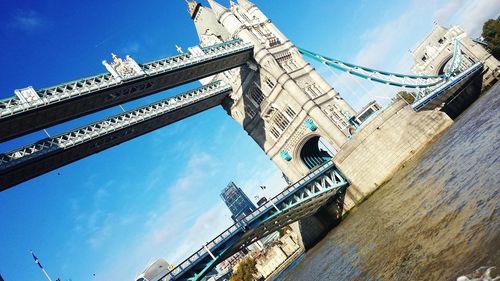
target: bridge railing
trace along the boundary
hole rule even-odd
[[[227,84],[221,81],[217,81],[191,91],[186,92],[137,109],[113,116],[108,118],[76,129],[38,142],[0,155],[0,170],[4,170],[21,162],[24,162],[43,154],[48,154],[56,150],[69,148],[78,145],[91,139],[94,139],[122,129],[143,121],[151,119],[176,109],[181,108],[218,94],[222,92],[230,91],[231,87]]]
[[[328,161],[295,183],[289,186],[280,193],[259,207],[253,212],[228,228],[219,235],[209,242],[203,247],[186,259],[169,273],[165,277],[169,275],[177,276],[185,270],[190,268],[192,264],[200,258],[205,258],[208,254],[206,248],[210,250],[226,241],[239,231],[245,231],[244,226],[254,221],[258,217],[264,213],[274,208],[274,205],[281,203],[290,194],[295,192],[305,184],[307,184],[317,177],[320,174],[334,165],[333,161]]]
[[[469,76],[475,73],[483,67],[483,63],[478,62],[473,65],[461,73],[454,77],[451,77],[448,82],[438,87],[433,91],[412,104],[412,108],[417,111],[421,110],[423,108],[428,104],[441,95],[457,85],[459,83],[469,78]]]
[[[300,188],[305,184],[307,184],[314,179],[320,174],[334,165],[333,161],[328,161],[323,164],[295,183],[287,187],[285,190],[269,200],[243,219],[247,223],[251,223],[257,217],[263,213],[268,211],[274,208],[274,206],[279,204],[292,193],[296,192]]]
[[[29,101],[23,101],[17,96],[12,97],[0,100],[0,118],[2,118],[22,112],[44,106],[109,88],[122,84],[124,80],[114,77],[109,73],[104,73],[93,76],[37,90],[31,89],[36,97]],[[154,76],[165,72],[174,70],[236,53],[253,48],[252,44],[246,43],[239,39],[233,40],[212,46],[201,48],[203,54],[201,55],[186,53],[149,62],[139,65],[144,74],[132,77],[124,82],[126,82],[146,76]]]

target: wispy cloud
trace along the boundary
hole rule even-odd
[[[47,23],[43,18],[37,11],[33,10],[18,10],[13,14],[10,26],[14,28],[22,30],[28,32],[32,32],[41,29],[45,27]]]
[[[199,247],[206,241],[230,224],[229,213],[220,203],[214,205],[206,200],[207,194],[215,192],[207,188],[207,182],[214,177],[220,163],[211,155],[205,152],[193,153],[176,181],[168,186],[163,187],[164,191],[158,195],[158,201],[162,203],[153,207],[148,213],[142,224],[135,224],[143,229],[142,233],[138,235],[137,240],[133,245],[129,245],[126,256],[121,256],[119,264],[114,260],[111,265],[103,266],[103,270],[99,275],[105,280],[131,279],[131,272],[137,273],[145,267],[148,260],[157,257],[159,250],[170,262],[177,263]],[[117,270],[129,264],[128,271]],[[106,229],[104,229],[102,235],[109,237]]]
[[[122,54],[124,55],[128,55],[137,54],[140,50],[141,45],[137,42],[130,42],[130,43],[121,49]]]
[[[463,1],[463,6],[459,9],[457,13],[450,18],[451,22],[461,25],[471,36],[476,37],[480,36],[482,30],[482,26],[484,22],[488,19],[493,18],[497,18],[500,14],[500,1],[482,0],[471,1],[459,0],[453,1],[454,2],[462,3]]]
[[[458,25],[465,29],[473,38],[480,35],[483,22],[489,18],[496,18],[500,12],[500,2],[488,0],[478,0],[474,1],[458,0],[445,1],[441,0],[427,0],[424,6],[421,1],[414,0],[408,6],[406,10],[398,16],[373,27],[360,36],[359,46],[362,46],[354,56],[348,60],[352,63],[399,73],[410,73],[410,68],[413,63],[413,59],[409,51],[415,47],[431,29],[434,22],[443,25]],[[340,90],[345,98],[358,109],[374,98],[385,105],[399,89],[375,83],[362,81],[350,75],[341,73],[333,74],[324,72],[325,77],[332,82],[333,86]]]

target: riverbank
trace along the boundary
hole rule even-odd
[[[283,275],[282,280],[456,280],[459,276],[471,273],[482,266],[500,266],[500,186],[500,109],[500,86],[498,83],[458,118],[453,126],[423,154],[413,158],[387,182],[356,208],[352,209],[341,224],[330,232],[317,246],[310,250],[298,264]],[[497,276],[498,272],[493,271],[492,276]]]

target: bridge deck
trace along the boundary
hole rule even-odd
[[[48,138],[16,150],[0,155],[0,191],[75,161],[106,149],[164,126],[218,105],[232,90],[230,86],[222,82],[218,81],[197,89],[130,111],[100,121],[54,137]]]
[[[142,71],[141,75],[127,79],[118,78],[109,73],[99,75],[36,91],[37,98],[29,102],[21,100],[16,96],[0,101],[0,142],[7,140],[91,113],[168,89],[183,84],[203,78],[241,65],[247,62],[253,55],[253,46],[238,39],[202,49],[202,54],[194,55],[187,53],[154,61],[139,65]]]
[[[198,280],[219,263],[243,248],[271,233],[305,217],[312,215],[342,188],[346,188],[349,184],[336,169],[331,160],[318,168],[261,206],[251,214],[227,229],[192,255],[186,259],[171,271],[164,271],[165,280]]]
[[[432,110],[438,108],[457,92],[459,89],[477,74],[481,72],[483,68],[482,64],[478,62],[467,69],[446,83],[440,86],[428,95],[417,101],[412,104],[413,109],[416,111],[428,110]]]

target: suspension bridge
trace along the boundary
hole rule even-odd
[[[102,61],[108,72],[46,88],[37,90],[31,87],[16,90],[14,96],[0,101],[0,143],[95,112],[168,89],[243,66],[254,67],[257,46],[238,38],[233,38],[224,42],[203,47],[197,46],[189,48],[187,52],[138,65],[129,55],[124,60],[113,55],[113,62]],[[124,112],[67,132],[40,140],[17,149],[0,154],[0,190],[4,190],[73,162],[222,104],[236,90],[225,81],[220,80],[139,108]],[[307,175],[261,206],[255,211],[223,232],[173,269],[164,271],[161,280],[199,280],[221,261],[268,234],[294,222],[314,214],[333,198],[348,187],[349,183],[329,158],[322,158],[309,166],[315,166]],[[481,73],[483,66],[479,62],[462,72],[458,71],[461,61],[460,43],[455,43],[451,62],[443,75],[431,76],[411,75],[388,72],[337,60],[302,48],[296,49],[303,55],[326,66],[366,80],[391,86],[416,90],[415,100],[411,107],[416,111],[431,110],[444,107],[476,77]],[[306,126],[311,132],[317,129],[316,124],[308,118]],[[272,38],[275,45],[280,43]],[[288,57],[281,56],[278,61]]]
[[[139,65],[137,73],[128,77],[121,77],[110,73],[98,75],[39,90],[28,88],[16,91],[17,96],[0,101],[0,140],[3,141],[109,107],[199,79],[245,64],[252,56],[253,46],[238,39],[200,49],[200,53],[187,53]],[[0,154],[0,190],[4,190],[15,185],[126,141],[208,109],[220,105],[232,90],[230,86],[221,80],[194,90],[84,126],[62,134],[47,138],[8,152]],[[417,111],[424,110],[432,110],[441,106],[472,78],[482,71],[482,63],[477,63],[458,75],[453,76],[458,66],[452,67],[446,75],[434,76],[421,76],[400,74],[377,70],[333,59],[299,48],[301,53],[328,66],[367,80],[392,86],[419,90],[412,107]],[[28,95],[21,91],[28,91]]]

